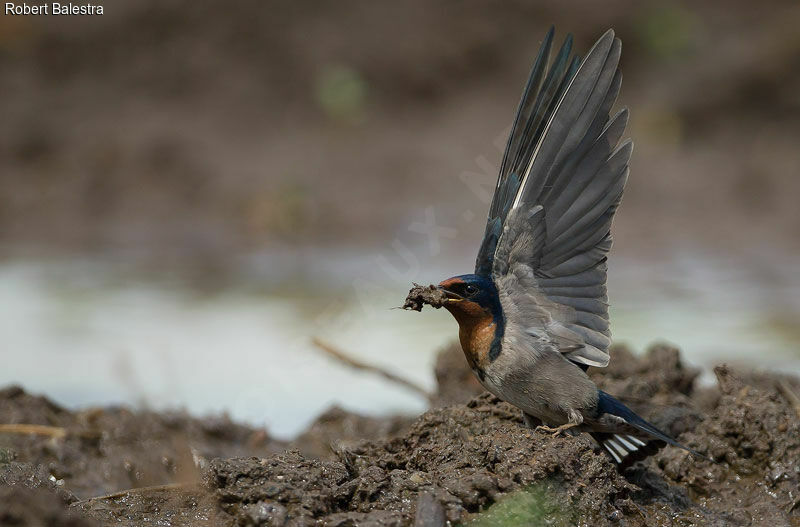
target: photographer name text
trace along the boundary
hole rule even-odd
[[[87,4],[59,3],[39,4],[15,3],[5,2],[4,15],[24,16],[27,15],[103,15],[103,5]]]

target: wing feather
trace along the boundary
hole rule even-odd
[[[518,324],[530,335],[548,335],[567,359],[582,365],[606,366],[610,341],[606,284],[607,256],[611,246],[611,222],[620,203],[628,175],[632,144],[629,140],[617,147],[628,121],[628,111],[624,110],[609,118],[620,89],[622,77],[618,69],[622,44],[610,29],[598,40],[583,60],[569,59],[572,39],[567,38],[546,74],[543,68],[554,37],[551,29],[539,53],[521,101],[504,157],[485,237],[476,266],[476,273],[490,273],[498,285],[524,283],[525,291],[502,292],[506,297],[515,299],[517,307],[506,324]],[[508,275],[525,279],[503,279]]]
[[[519,190],[523,172],[527,166],[536,145],[544,132],[545,125],[578,67],[577,57],[570,58],[572,47],[572,35],[567,35],[552,64],[547,68],[555,28],[551,28],[545,38],[532,68],[531,73],[516,114],[504,155],[493,199],[490,207],[486,230],[476,262],[476,274],[491,276],[497,244],[512,203]]]
[[[578,69],[549,119],[541,140],[537,145],[525,174],[514,202],[514,208],[522,203],[538,199],[559,154],[564,149],[569,150],[569,145],[566,141],[571,131],[571,127],[580,121],[581,114],[585,111],[591,113],[592,109],[586,107],[607,62],[614,38],[613,32],[607,32],[593,47]]]
[[[563,178],[547,197],[546,202],[550,216],[557,219],[561,217],[583,191],[597,172],[608,163],[609,154],[618,143],[626,127],[629,115],[627,110],[623,109],[607,124],[597,139],[593,141],[591,148],[579,159],[574,162],[574,166],[568,168],[572,174],[572,178]]]
[[[533,95],[540,93],[554,36],[554,28],[551,26],[541,46],[537,57],[531,70],[530,76],[517,111],[502,162],[497,184],[498,189],[503,188],[504,184],[519,156],[520,146],[526,146],[528,124],[538,98]],[[490,218],[497,216],[498,209],[503,206],[503,196],[496,192],[490,210]]]
[[[627,163],[632,151],[632,142],[626,141],[594,176],[565,212],[558,218],[553,218],[552,226],[548,225],[549,240],[548,244],[554,246],[562,244],[570,237],[584,229],[612,208],[621,196],[626,181],[627,169]]]
[[[602,298],[592,297],[582,297],[576,296],[560,297],[556,295],[547,295],[552,301],[566,305],[572,306],[575,311],[602,315],[608,309],[608,302]]]

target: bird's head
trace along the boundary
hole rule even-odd
[[[438,288],[444,292],[447,298],[444,306],[460,324],[467,323],[490,316],[494,318],[501,316],[501,310],[499,296],[493,281],[489,278],[473,274],[468,274],[449,278],[438,284]]]

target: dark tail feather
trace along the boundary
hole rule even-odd
[[[612,458],[622,467],[627,466],[654,453],[667,444],[683,449],[696,456],[713,462],[714,461],[696,451],[683,445],[636,414],[621,402],[605,392],[599,391],[598,409],[600,414],[609,414],[622,419],[628,424],[651,439],[643,441],[640,437],[624,433],[616,434],[601,432],[591,434],[605,450],[611,454]]]
[[[591,435],[598,443],[610,456],[622,470],[654,454],[667,444],[660,440],[648,440],[644,441],[631,435],[606,433],[602,432],[592,432]]]

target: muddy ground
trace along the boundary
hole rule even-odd
[[[14,386],[0,391],[0,525],[53,526],[128,525],[320,525],[325,526],[442,525],[474,522],[479,525],[661,525],[800,526],[800,408],[795,394],[800,393],[800,379],[717,367],[715,387],[696,388],[697,370],[685,366],[676,349],[656,347],[640,358],[619,347],[609,370],[591,372],[600,387],[625,399],[689,446],[714,458],[718,464],[698,459],[671,447],[621,474],[588,437],[556,438],[524,428],[516,409],[483,392],[471,378],[456,348],[443,351],[435,368],[439,385],[432,409],[418,417],[367,418],[334,408],[323,415],[302,435],[290,443],[273,440],[266,430],[239,425],[224,417],[198,419],[179,413],[134,412],[120,407],[73,412]]]

